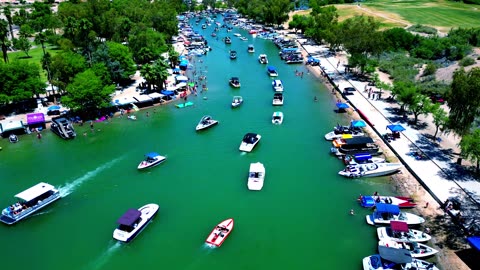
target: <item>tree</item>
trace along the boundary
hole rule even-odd
[[[58,86],[60,90],[65,90],[67,85],[72,81],[76,74],[85,70],[86,66],[86,62],[83,56],[79,54],[69,51],[59,53],[52,57],[52,59],[50,67],[52,76],[52,84]]]
[[[0,39],[2,50],[4,62],[7,63],[8,61],[8,47],[10,44],[9,40],[8,39],[8,29],[7,31],[8,22],[3,19],[0,19]]]
[[[111,100],[111,95],[115,90],[115,85],[104,85],[101,78],[97,76],[92,69],[88,69],[76,75],[71,84],[67,86],[67,95],[62,98],[62,103],[66,106],[75,110],[88,111],[95,111],[98,109],[110,106]]]
[[[178,62],[179,54],[175,49],[174,47],[170,45],[168,51],[168,59],[170,63],[170,67],[172,68],[176,68],[175,67]]]
[[[95,63],[103,62],[110,71],[110,75],[112,80],[118,83],[128,80],[136,71],[136,66],[134,60],[133,62],[132,54],[127,46],[114,42],[107,42],[99,46],[93,57]]]
[[[10,7],[8,5],[3,8],[3,13],[7,21],[9,26],[10,36],[12,38],[14,37],[13,32],[13,22],[12,13]]]
[[[462,156],[476,163],[476,173],[479,173],[480,169],[479,170],[480,160],[480,129],[476,129],[469,133],[464,135],[461,140],[459,145],[461,149]]]
[[[140,72],[142,76],[146,81],[150,92],[152,90],[151,85],[156,85],[160,90],[164,90],[164,83],[166,79],[167,79],[169,75],[168,71],[169,67],[164,59],[160,58],[151,64],[147,64],[143,65]]]
[[[29,40],[25,37],[20,37],[17,39],[13,39],[13,45],[15,49],[23,51],[26,55],[27,58],[30,58],[29,53],[30,48],[31,50],[32,45]]]
[[[435,133],[433,136],[433,140],[436,140],[436,137],[439,130],[444,131],[448,123],[448,115],[446,111],[441,107],[439,103],[437,103],[432,106],[431,110],[433,118],[433,122],[435,126]]]
[[[394,81],[394,85],[392,91],[393,97],[397,96],[397,100],[401,103],[400,112],[401,113],[405,113],[405,108],[409,106],[410,105],[415,103],[415,97],[418,93],[417,89],[414,84],[410,82],[398,81]]]
[[[45,84],[40,77],[40,72],[37,64],[30,63],[22,61],[17,61],[7,64],[0,64],[0,76],[3,80],[0,80],[0,99],[4,102],[16,102],[31,98],[35,95],[37,96],[45,91]]]
[[[468,134],[475,119],[478,116],[480,107],[480,82],[480,68],[473,68],[467,73],[462,67],[459,71],[455,71],[450,88],[447,92],[446,95],[448,102],[448,107],[450,108],[449,117],[449,128],[451,129],[461,136]]]
[[[432,103],[430,98],[429,97],[419,93],[418,93],[414,95],[414,96],[411,104],[407,104],[409,109],[414,115],[414,124],[416,124],[418,120],[418,116],[422,114],[426,115],[431,112],[432,108]]]

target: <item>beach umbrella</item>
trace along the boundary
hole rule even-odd
[[[387,125],[387,129],[388,129],[393,132],[400,132],[405,130],[405,129],[402,125],[396,124],[392,124],[394,125]]]
[[[366,123],[364,121],[360,120],[355,120],[351,122],[351,126],[354,127],[359,127],[357,128],[366,127]]]
[[[53,105],[53,106],[48,107],[48,111],[53,111],[62,109],[61,108],[61,107],[57,105]]]

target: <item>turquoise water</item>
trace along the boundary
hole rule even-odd
[[[13,203],[13,195],[43,180],[60,188],[65,197],[35,216],[12,226],[0,226],[0,236],[2,240],[2,269],[178,269],[361,269],[361,258],[376,252],[376,230],[364,222],[369,210],[359,208],[355,200],[360,194],[370,194],[375,191],[392,194],[386,178],[348,180],[337,175],[343,163],[329,155],[330,144],[322,137],[338,123],[348,123],[346,116],[333,113],[335,103],[330,93],[300,65],[286,65],[278,58],[278,50],[271,41],[249,37],[249,41],[242,41],[232,35],[232,45],[225,45],[221,40],[227,33],[221,30],[218,41],[210,36],[214,26],[202,30],[213,49],[208,55],[194,59],[197,73],[207,75],[208,91],[188,98],[195,106],[179,109],[170,104],[146,111],[137,112],[137,122],[115,117],[111,122],[95,123],[95,132],[91,132],[88,126],[76,127],[78,138],[65,142],[47,129],[40,141],[33,135],[20,136],[20,143],[11,144],[5,139],[0,141],[0,203],[2,207]],[[160,204],[160,212],[150,225],[130,244],[120,244],[111,239],[116,220],[129,208],[137,208],[148,203]],[[285,86],[284,107],[271,106],[273,91],[265,66],[258,63],[257,58],[260,53],[267,53],[271,65],[276,66]],[[211,249],[203,244],[214,225],[227,218],[235,218],[235,228],[221,248]],[[260,161],[267,167],[263,191],[253,192],[246,189],[249,163]],[[167,156],[167,161],[149,171],[137,171],[136,167],[146,152],[155,151]],[[263,137],[253,152],[246,154],[238,150],[242,138],[246,132],[260,133]],[[197,123],[204,114],[212,115],[221,124],[201,133],[194,132]],[[278,110],[283,111],[285,118],[282,126],[271,125],[271,115]],[[244,103],[240,108],[230,109],[233,95],[243,95]],[[238,75],[243,86],[239,89],[229,88],[228,79]],[[229,60],[229,49],[238,51],[238,60]],[[255,44],[255,54],[247,54],[247,44]],[[295,76],[295,69],[306,72],[303,78]],[[355,216],[349,215],[350,208],[355,210]],[[241,35],[249,36],[242,30]]]

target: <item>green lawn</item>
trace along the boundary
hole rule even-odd
[[[42,69],[41,64],[41,60],[43,56],[43,52],[40,45],[39,47],[34,48],[29,51],[29,56],[31,56],[27,58],[25,53],[23,51],[19,51],[8,53],[9,60],[10,62],[17,61],[24,61],[26,62],[35,64],[39,66],[41,72],[41,76],[42,80],[47,81],[47,77],[46,72]],[[60,50],[52,49],[54,47],[48,47],[47,45],[46,52],[49,52],[52,56],[58,53],[59,51]]]

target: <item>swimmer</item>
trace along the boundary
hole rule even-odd
[[[352,208],[350,211],[350,215],[355,215],[354,210]]]

